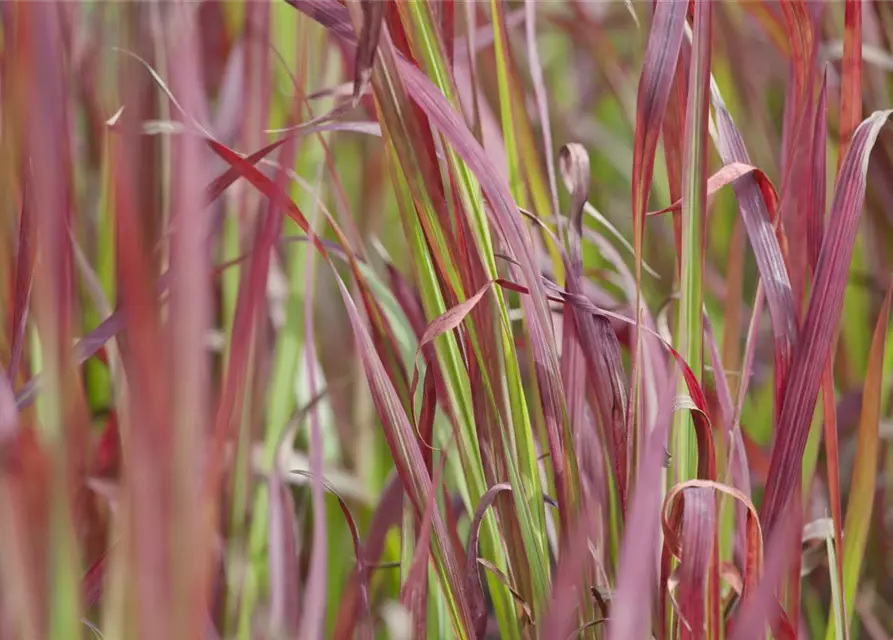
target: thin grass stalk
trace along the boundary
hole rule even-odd
[[[682,195],[682,230],[680,291],[677,350],[700,379],[703,367],[703,274],[706,246],[706,187],[710,73],[712,50],[712,14],[710,1],[696,5],[705,7],[701,14],[696,13],[686,118],[684,176]],[[679,412],[674,419],[674,476],[676,483],[695,478],[698,453],[691,419]]]

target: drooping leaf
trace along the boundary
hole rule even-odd
[[[758,184],[769,213],[770,219],[774,219],[777,214],[779,198],[774,186],[764,172],[758,168],[739,162],[735,162],[726,165],[708,178],[706,189],[707,195],[711,196],[726,186],[734,184],[740,178],[746,175],[753,175]],[[681,210],[683,199],[679,198],[670,205],[660,210],[648,212],[648,217]]]
[[[781,401],[797,338],[797,322],[791,284],[779,242],[776,219],[771,215],[759,184],[753,175],[743,175],[734,185],[739,208],[758,267],[769,310],[775,344],[776,411],[780,411]],[[714,88],[712,97],[716,116],[716,124],[719,140],[718,151],[724,164],[738,163],[751,164],[743,138],[731,117],[718,91]]]
[[[481,498],[476,509],[469,534],[466,552],[466,574],[465,578],[466,590],[468,594],[474,619],[475,638],[483,638],[485,634],[487,613],[483,586],[480,579],[478,565],[478,541],[481,522],[487,510],[494,502],[501,492],[512,490],[511,485],[502,482],[490,488]]]

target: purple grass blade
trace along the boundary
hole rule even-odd
[[[659,554],[655,551],[646,554],[643,550],[657,550],[659,541],[660,529],[661,479],[668,435],[674,409],[673,402],[676,390],[676,376],[671,376],[661,393],[658,405],[661,412],[657,417],[653,429],[647,438],[631,498],[629,515],[621,543],[618,565],[617,582],[607,633],[608,640],[624,640],[628,638],[640,638],[649,636],[650,616],[642,615],[642,602],[649,602],[656,583]]]
[[[775,342],[776,382],[776,415],[780,408],[781,400],[797,337],[797,317],[790,280],[774,225],[756,179],[750,175],[745,175],[733,183],[741,214],[755,257],[768,304]],[[719,154],[724,164],[739,163],[751,165],[742,135],[735,125],[724,103],[718,93],[714,92],[712,97],[716,116],[716,123],[719,136]]]
[[[790,378],[778,422],[778,435],[773,447],[767,486],[761,512],[767,536],[771,536],[791,496],[795,482],[799,481],[800,466],[816,401],[824,365],[828,355],[827,347],[835,338],[840,317],[849,267],[865,194],[867,170],[871,151],[883,125],[893,111],[875,111],[856,131],[842,165],[831,206],[829,227],[818,259],[813,287],[806,312],[801,340],[794,357]]]
[[[269,560],[270,582],[270,612],[271,626],[275,633],[294,635],[298,632],[299,618],[300,569],[298,562],[296,519],[293,502],[278,470],[274,470],[269,479]]]

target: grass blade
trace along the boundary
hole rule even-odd
[[[707,155],[709,104],[709,87],[712,52],[712,2],[695,2],[694,38],[689,79],[689,90],[686,117],[681,220],[680,273],[680,297],[676,344],[681,355],[700,380],[703,373],[703,276],[706,246]],[[689,424],[682,414],[677,414],[678,418],[674,425],[671,452],[676,460],[673,471],[676,483],[695,477],[696,463],[696,447]],[[700,625],[700,617],[692,623]]]
[[[862,0],[845,0],[844,8],[843,53],[841,74],[840,123],[838,162],[838,174],[840,171],[845,157],[862,117],[862,59],[863,37],[862,21],[863,5]]]
[[[779,437],[773,446],[768,482],[761,512],[767,536],[771,535],[790,497],[797,478],[827,353],[822,347],[832,342],[843,303],[843,293],[857,227],[865,194],[865,181],[870,151],[891,111],[879,111],[863,122],[857,130],[840,172],[831,207],[829,228],[824,240],[816,269],[815,280],[804,321],[802,336],[795,355],[779,418]]]
[[[872,341],[863,395],[856,454],[849,494],[850,497],[844,525],[842,586],[844,595],[844,625],[852,628],[854,616],[857,585],[864,561],[875,500],[879,453],[879,438],[878,433],[883,391],[883,362],[891,302],[891,290],[888,288],[877,322]],[[829,622],[827,638],[832,638],[831,631],[833,627]]]

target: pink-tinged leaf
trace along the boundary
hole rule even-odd
[[[670,354],[680,367],[691,401],[690,409],[696,433],[698,449],[698,478],[713,481],[716,477],[716,466],[711,423],[706,398],[697,377],[679,353],[660,335],[646,326],[642,326],[643,331],[656,339]],[[576,310],[581,310],[596,316],[604,316],[632,326],[638,325],[635,320],[597,306],[584,296],[566,291],[546,279],[543,284],[554,294],[549,296],[550,300],[570,305]],[[495,282],[505,289],[528,295],[527,288],[505,279],[497,279]]]
[[[751,640],[765,638],[765,630],[767,623],[772,630],[774,637],[780,640],[795,640],[797,636],[792,625],[777,599],[776,593],[782,579],[788,569],[790,557],[790,540],[799,519],[794,513],[788,513],[779,526],[779,535],[771,538],[766,557],[765,571],[758,583],[753,584],[750,589],[745,588],[742,597],[742,601],[725,635],[733,640]]]
[[[337,107],[331,111],[310,121],[286,129],[287,135],[269,144],[250,155],[245,157],[245,161],[252,165],[259,163],[291,138],[311,135],[329,131],[341,131],[358,133],[375,136],[381,136],[380,126],[374,122],[331,122],[344,115],[348,110],[344,107]],[[208,185],[206,190],[208,202],[213,202],[243,174],[238,169],[231,167]]]
[[[632,193],[634,232],[634,246],[637,257],[637,282],[640,278],[641,256],[644,234],[644,219],[652,182],[656,149],[669,98],[680,50],[683,43],[685,20],[689,2],[655,2],[653,19],[638,87],[638,91],[632,181]]]
[[[832,361],[834,350],[829,348],[829,354],[822,377],[822,389],[824,424],[824,442],[829,502],[833,524],[835,548],[839,550],[843,548],[842,543],[843,518],[840,485],[838,425],[837,411],[835,396]],[[842,575],[843,552],[838,552],[835,556],[838,571],[838,575]]]
[[[270,582],[270,619],[274,633],[290,635],[297,634],[299,621],[300,568],[298,562],[296,519],[292,499],[278,471],[271,474],[269,481],[269,560]]]
[[[642,615],[642,603],[650,601],[655,586],[656,570],[656,554],[642,551],[658,548],[660,530],[661,476],[664,472],[663,461],[666,449],[667,438],[674,408],[673,401],[676,390],[676,379],[672,376],[661,391],[659,406],[661,413],[655,417],[654,426],[643,447],[643,452],[631,498],[629,514],[623,534],[618,562],[617,581],[607,633],[608,640],[649,637],[650,616]]]
[[[471,297],[448,309],[429,324],[418,343],[415,360],[424,347],[443,334],[459,327],[464,320],[493,285],[492,281],[483,285]],[[417,385],[418,372],[416,368],[414,373],[412,387],[413,393]]]
[[[888,391],[883,388],[884,356],[893,288],[888,288],[875,328],[868,360],[865,380],[856,451],[850,485],[844,532],[842,555],[843,559],[842,587],[845,597],[844,607],[845,625],[851,628],[858,583],[865,558],[876,494],[880,440],[879,435],[882,395]]]
[[[735,411],[728,382],[709,317],[705,310],[704,317],[705,340],[713,369],[717,395],[719,400],[721,423],[723,424],[728,442],[728,465],[734,487],[747,497],[751,499],[750,473],[740,427],[734,423]],[[746,507],[737,501],[735,506],[736,520],[736,553],[742,553],[746,546]]]
[[[594,316],[571,307],[571,314],[566,313],[563,329],[563,342],[571,349],[565,354],[567,383],[576,389],[577,396],[569,399],[575,404],[572,415],[581,422],[574,423],[577,433],[583,420],[581,378],[585,378],[594,398],[603,436],[610,437],[612,445],[610,458],[613,464],[621,516],[626,513],[630,443],[624,418],[627,410],[627,398],[624,373],[619,343],[609,320],[602,316]],[[569,292],[582,295],[584,286],[581,249],[582,217],[590,186],[590,163],[588,154],[582,145],[572,143],[562,147],[559,157],[560,172],[566,188],[572,196],[567,233],[567,252],[563,255],[567,277],[567,288]],[[585,369],[580,368],[578,361],[582,359]]]
[[[775,346],[776,404],[776,413],[780,410],[781,400],[797,337],[797,318],[791,285],[776,230],[776,219],[770,212],[757,179],[752,175],[744,175],[732,185],[738,200],[739,210],[753,250],[768,305]],[[718,147],[719,155],[725,164],[741,163],[751,165],[742,135],[735,125],[726,107],[718,93],[714,92],[713,99],[719,143]]]
[[[232,331],[233,348],[229,356],[224,375],[223,388],[219,398],[214,419],[211,462],[208,469],[209,486],[216,487],[223,477],[220,452],[234,431],[246,397],[244,390],[249,381],[248,376],[252,355],[256,322],[260,315],[257,311],[264,305],[264,296],[267,286],[270,256],[282,226],[282,209],[289,211],[287,198],[276,197],[281,191],[287,175],[284,170],[278,170],[276,182],[262,175],[256,168],[220,143],[210,140],[209,145],[220,157],[236,168],[260,190],[265,186],[269,199],[263,214],[259,218],[248,270],[239,286]],[[282,148],[281,166],[292,166],[296,149],[294,142],[290,142]],[[302,625],[315,617],[316,611],[312,609],[303,618]],[[309,235],[311,231],[305,220],[304,231]],[[263,176],[263,181],[255,176]]]
[[[792,523],[788,529],[789,537],[788,542],[789,546],[790,560],[787,574],[784,579],[783,588],[785,597],[784,608],[789,620],[796,624],[800,619],[800,610],[803,550],[802,534],[804,527],[804,516],[802,496],[802,489],[798,485],[793,496]]]
[[[790,0],[782,4],[782,12],[790,43],[791,63],[793,82],[788,84],[785,105],[782,146],[782,191],[785,195],[784,218],[788,241],[788,266],[798,313],[801,308],[804,295],[807,266],[807,236],[806,231],[808,212],[811,202],[810,190],[811,180],[810,168],[813,140],[809,135],[814,103],[814,87],[817,49],[815,34],[815,25],[806,0]]]
[[[790,376],[778,421],[778,435],[773,447],[768,482],[761,512],[766,532],[770,536],[786,506],[796,482],[800,480],[800,467],[825,363],[828,356],[827,347],[835,338],[842,308],[845,286],[865,193],[866,174],[871,150],[882,128],[892,111],[877,111],[862,123],[856,132],[841,169],[831,206],[829,229],[822,246],[800,340],[792,363]]]
[[[816,54],[815,31],[815,26],[806,0],[789,0],[780,4],[790,44],[790,51],[794,74],[794,117],[796,121],[808,116],[804,108],[812,89],[810,81],[814,72],[814,59]],[[798,128],[796,124],[793,129],[797,132]],[[796,137],[791,141],[796,144]]]
[[[410,385],[410,397],[414,398],[418,383],[418,355],[424,351],[434,340],[448,332],[458,328],[466,318],[480,302],[493,285],[493,281],[488,281],[474,294],[469,298],[448,309],[442,314],[429,323],[419,340],[416,353],[413,359],[414,364],[412,377]],[[436,361],[430,360],[429,367],[437,366]]]
[[[529,298],[523,298],[522,303],[530,332],[530,344],[537,372],[537,380],[547,427],[554,434],[563,432],[567,427],[565,397],[553,337],[551,315],[530,239],[518,215],[507,182],[467,126],[464,120],[442,93],[420,69],[404,58],[397,58],[402,81],[409,96],[465,163],[478,180],[489,205],[487,212],[499,238],[517,261],[530,292]],[[354,42],[345,7],[319,0],[288,0],[289,4],[326,26],[349,44]],[[569,464],[565,456],[560,456],[564,464],[553,465],[555,482],[562,487],[559,500],[567,499],[564,477],[572,470],[564,468]],[[569,509],[562,509],[563,518]]]
[[[574,322],[583,352],[587,374],[586,378],[593,395],[605,436],[609,438],[612,446],[611,455],[618,494],[621,518],[626,516],[631,444],[624,420],[628,401],[620,345],[610,321],[605,316],[588,314],[573,307]]]
[[[862,14],[862,0],[845,0],[843,54],[841,72],[840,118],[838,174],[842,171],[843,160],[862,117],[862,49],[863,45]]]
[[[627,431],[634,429],[638,410],[640,367],[641,337],[640,326],[642,322],[641,279],[644,245],[645,220],[652,183],[656,150],[684,37],[684,31],[688,2],[654,2],[654,14],[638,87],[631,190],[636,289],[636,342],[632,359],[631,374],[633,394],[627,409],[626,424]]]
[[[474,622],[475,638],[483,638],[486,630],[487,612],[483,585],[480,579],[478,564],[478,543],[480,526],[488,508],[493,504],[500,493],[504,491],[512,491],[511,485],[507,483],[500,483],[491,487],[481,498],[476,509],[469,533],[466,554],[466,567],[465,588],[469,598]]]
[[[733,184],[742,176],[752,175],[758,184],[769,213],[770,219],[775,219],[778,209],[779,198],[776,189],[764,172],[757,168],[747,164],[738,162],[734,162],[724,166],[708,178],[706,191],[708,196],[712,196],[723,187]],[[669,206],[657,211],[648,212],[648,217],[681,210],[682,202],[680,197]]]
[[[554,574],[549,606],[539,628],[540,638],[568,638],[579,625],[577,614],[581,607],[582,599],[589,595],[580,591],[580,584],[586,568],[592,562],[591,545],[592,532],[597,524],[592,504],[583,503],[579,516],[564,537],[562,546],[559,550],[558,566]]]

